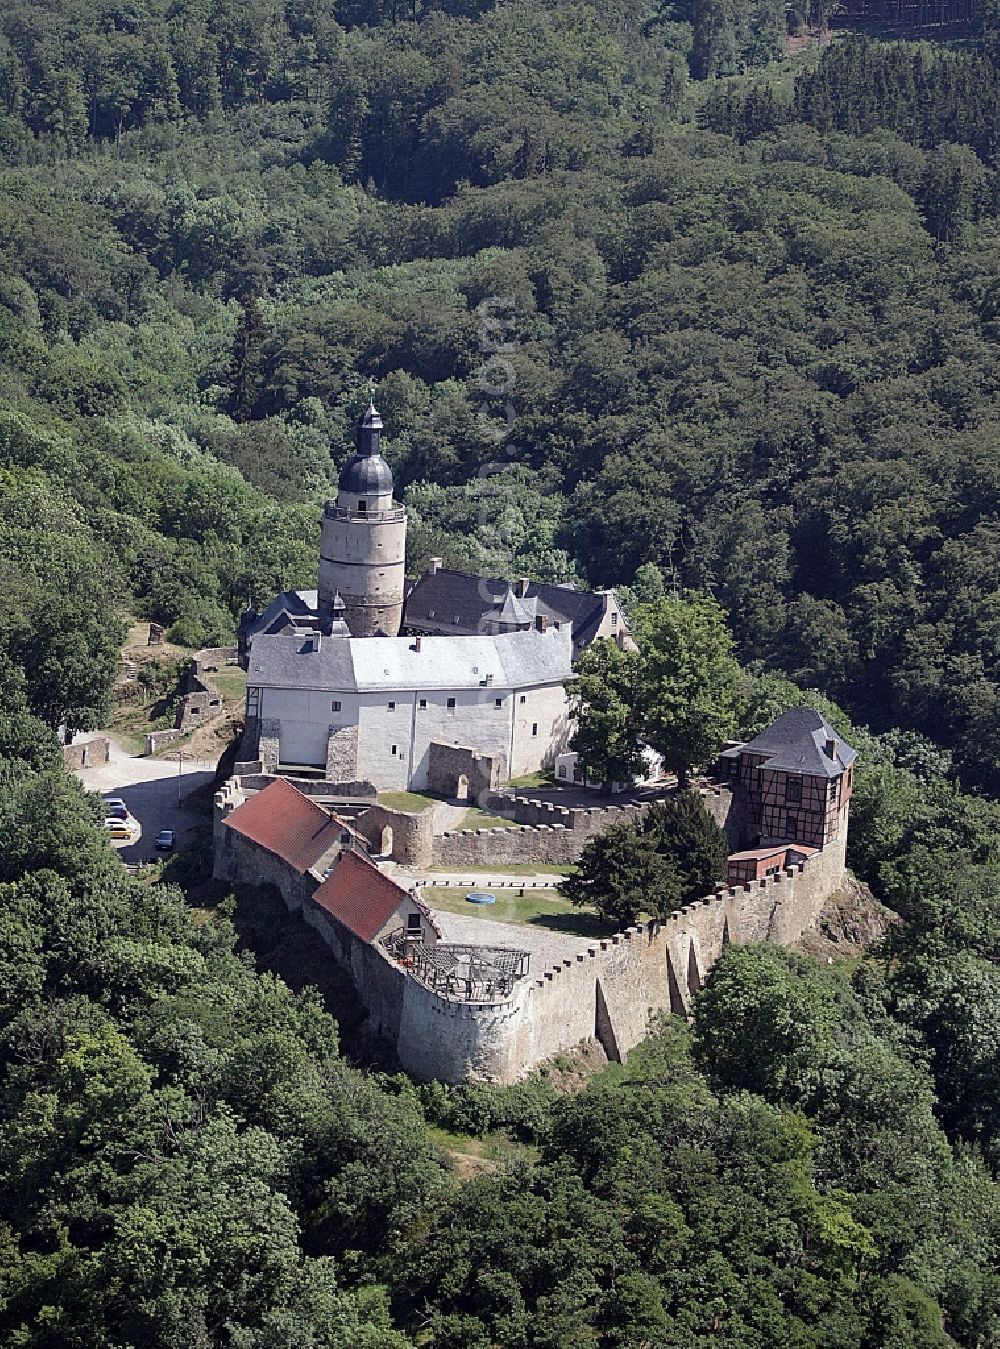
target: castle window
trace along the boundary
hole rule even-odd
[[[618,615],[617,611],[612,611],[610,620],[612,628],[616,628],[618,624]]]
[[[785,784],[785,800],[788,802],[801,802],[802,796],[802,784],[800,779],[793,777],[787,777]]]
[[[567,777],[567,770],[565,765],[560,765],[558,769],[558,777],[564,779]]]
[[[456,704],[456,698],[447,698],[447,709],[453,711],[455,710]]]
[[[495,708],[498,709],[502,708],[503,699],[499,698],[495,698]]]
[[[421,929],[421,915],[418,913],[409,913],[407,916],[407,929],[408,933],[420,933]]]
[[[523,693],[519,698],[519,702],[520,704],[524,704],[526,700],[526,697]]]
[[[331,703],[331,710],[335,712],[339,712],[342,708],[342,704],[340,700],[333,700]]]
[[[397,754],[397,745],[393,744],[391,747],[391,754],[394,758]]]
[[[419,709],[426,709],[427,705],[427,700],[423,698],[419,700]]]
[[[367,510],[367,503],[363,501],[359,501],[357,507],[358,513],[362,515],[366,514]]]
[[[793,812],[787,812],[786,817],[786,832],[789,838],[796,839],[798,829],[797,814]]]
[[[531,733],[533,737],[536,737],[538,733],[538,724],[533,722],[532,727],[532,731]]]
[[[395,701],[390,700],[387,704],[387,711],[394,711],[396,707]]]

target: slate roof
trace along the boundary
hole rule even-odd
[[[340,491],[357,495],[391,496],[393,489],[393,480],[390,467],[380,455],[359,455],[354,456],[347,464],[340,475],[339,486]]]
[[[404,901],[409,898],[408,893],[364,857],[354,852],[345,852],[330,874],[315,891],[313,898],[327,912],[363,941],[371,943]]]
[[[857,751],[843,740],[822,716],[812,708],[800,707],[785,712],[755,738],[743,746],[741,752],[765,755],[764,766],[769,769],[832,778],[839,776],[856,758]],[[824,751],[827,741],[834,741],[836,746],[835,756],[832,760]]]
[[[303,625],[307,625],[316,620],[318,600],[318,593],[315,589],[284,592],[280,594],[257,616],[248,625],[248,630],[255,635],[262,633],[278,633],[289,627],[294,627],[297,621]]]
[[[496,688],[520,689],[563,681],[571,676],[572,646],[568,629],[540,632],[534,630],[485,636],[421,636],[419,651],[414,637],[356,638],[258,634],[251,649],[247,676],[249,685],[276,688],[352,692],[407,690],[469,689],[487,686],[488,675]]]
[[[280,857],[301,874],[313,867],[326,852],[338,843],[342,832],[351,827],[307,797],[285,779],[278,778],[227,815],[222,822],[255,844]]]
[[[451,631],[480,632],[485,621],[498,618],[511,588],[509,580],[488,578],[444,568],[425,574],[412,585],[406,598],[403,623],[424,627],[439,627]],[[604,595],[554,585],[530,582],[525,596],[513,596],[521,605],[527,607],[533,599],[536,603],[531,612],[546,616],[549,620],[572,624],[574,644],[578,649],[591,641],[603,618],[605,599]]]

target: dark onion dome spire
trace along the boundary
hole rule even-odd
[[[380,441],[383,424],[380,414],[372,401],[360,420],[358,431],[358,448],[356,453],[344,468],[339,481],[339,491],[355,495],[392,495],[393,485],[391,470],[381,455]]]

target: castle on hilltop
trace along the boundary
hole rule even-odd
[[[394,501],[391,471],[381,455],[381,418],[371,405],[360,422],[357,451],[340,475],[338,495],[324,507],[317,590],[282,593],[260,614],[248,609],[240,629],[240,659],[247,673],[247,727],[235,775],[216,796],[214,875],[239,884],[274,884],[288,908],[316,928],[364,1002],[371,1032],[392,1045],[404,1069],[424,1078],[513,1082],[548,1057],[596,1037],[611,1060],[621,1060],[645,1035],[652,1012],[686,1013],[707,972],[729,943],[791,944],[816,923],[825,902],[843,883],[855,750],[812,708],[791,709],[750,741],[725,747],[711,777],[696,788],[733,848],[722,887],[674,913],[592,943],[571,945],[563,959],[535,969],[521,928],[509,927],[510,945],[447,941],[447,914],[435,913],[420,900],[420,874],[436,865],[445,869],[565,867],[578,860],[586,840],[618,820],[637,819],[649,807],[648,793],[624,803],[588,805],[555,790],[536,799],[497,789],[511,778],[552,764],[571,732],[566,688],[575,655],[597,638],[632,643],[615,593],[484,579],[445,569],[435,558],[424,576],[409,584],[405,576],[406,512]],[[377,791],[422,787],[445,797],[477,800],[506,821],[504,827],[437,830],[433,810],[401,811],[377,799]],[[387,855],[408,871],[388,874]]]
[[[381,450],[382,419],[372,403],[359,422],[357,450],[340,475],[337,496],[323,510],[317,589],[281,593],[261,614],[248,608],[239,628],[239,658],[247,673],[246,729],[240,759],[263,772],[322,777],[337,783],[369,784],[377,790],[423,788],[431,784],[432,745],[462,748],[487,768],[488,786],[549,766],[567,744],[570,730],[565,682],[572,677],[573,657],[599,637],[630,645],[627,622],[613,591],[584,592],[568,587],[483,578],[446,569],[434,558],[424,576],[408,584],[405,573],[407,520],[405,509],[393,499],[393,476]]]

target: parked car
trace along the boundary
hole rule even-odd
[[[122,821],[127,821],[130,817],[128,809],[123,805],[113,805],[106,802],[106,813],[107,817]]]
[[[122,798],[112,797],[106,797],[102,799],[108,814],[112,814],[112,808],[120,808],[128,813],[128,809],[126,803]]]
[[[126,822],[116,819],[112,819],[105,822],[105,826],[107,829],[111,838],[118,839],[131,840],[132,836],[132,830]]]
[[[158,833],[155,843],[155,849],[159,851],[172,851],[174,847],[175,836],[173,830],[165,829]]]

